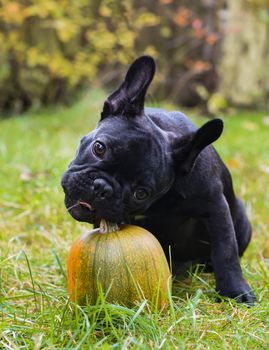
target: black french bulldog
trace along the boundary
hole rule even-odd
[[[217,292],[223,296],[234,298],[239,302],[254,303],[255,296],[242,275],[239,258],[247,247],[251,237],[251,226],[245,212],[242,202],[235,196],[230,173],[211,144],[220,137],[223,130],[223,122],[219,119],[211,120],[198,129],[194,125],[185,115],[179,112],[170,112],[160,109],[144,108],[145,95],[155,73],[155,62],[150,56],[142,56],[132,63],[121,86],[105,101],[100,121],[95,129],[82,139],[75,158],[63,176],[62,183],[65,194],[65,205],[76,220],[93,223],[98,227],[101,217],[111,222],[136,224],[147,229],[157,237],[167,254],[170,245],[173,259],[173,269],[177,266],[179,270],[190,263],[212,265],[215,275]]]

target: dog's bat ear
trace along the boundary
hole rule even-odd
[[[101,114],[101,120],[110,115],[138,116],[143,115],[144,107],[144,102],[146,93],[155,73],[155,63],[152,57],[148,56],[141,56],[133,62],[126,74],[125,80],[117,90],[107,98],[104,104],[103,111]]]
[[[185,174],[190,172],[194,165],[195,161],[199,154],[204,148],[218,139],[222,133],[224,125],[222,119],[213,119],[205,124],[196,131],[190,133],[183,136],[177,141],[175,143],[173,153],[174,158],[176,162],[178,168],[181,172]]]

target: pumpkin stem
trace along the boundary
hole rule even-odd
[[[113,223],[109,222],[104,219],[101,219],[100,224],[100,233],[105,234],[103,233],[108,233],[118,231],[119,229],[118,225],[116,224],[118,223]]]

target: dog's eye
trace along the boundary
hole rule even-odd
[[[144,188],[139,188],[135,190],[134,195],[135,199],[141,201],[139,200],[144,200],[149,196],[149,192]]]
[[[102,142],[98,141],[96,141],[93,145],[93,150],[94,154],[100,158],[102,158],[104,155],[106,151],[106,147]]]

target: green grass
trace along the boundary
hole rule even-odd
[[[74,155],[79,138],[96,125],[104,96],[97,90],[69,109],[56,109],[0,121],[0,349],[177,349],[268,349],[269,343],[269,145],[269,126],[264,123],[264,113],[241,112],[225,118],[225,132],[215,146],[230,167],[237,192],[245,202],[254,228],[253,240],[242,260],[244,274],[259,298],[256,306],[250,308],[245,305],[239,305],[232,301],[215,302],[214,281],[212,274],[192,272],[185,278],[174,282],[173,295],[169,311],[161,313],[150,313],[145,302],[132,309],[106,303],[102,297],[97,305],[84,308],[71,304],[68,299],[66,284],[66,262],[69,247],[75,238],[90,227],[76,222],[67,214],[63,204],[63,195],[60,185],[61,175]],[[200,125],[205,119],[193,118]]]

